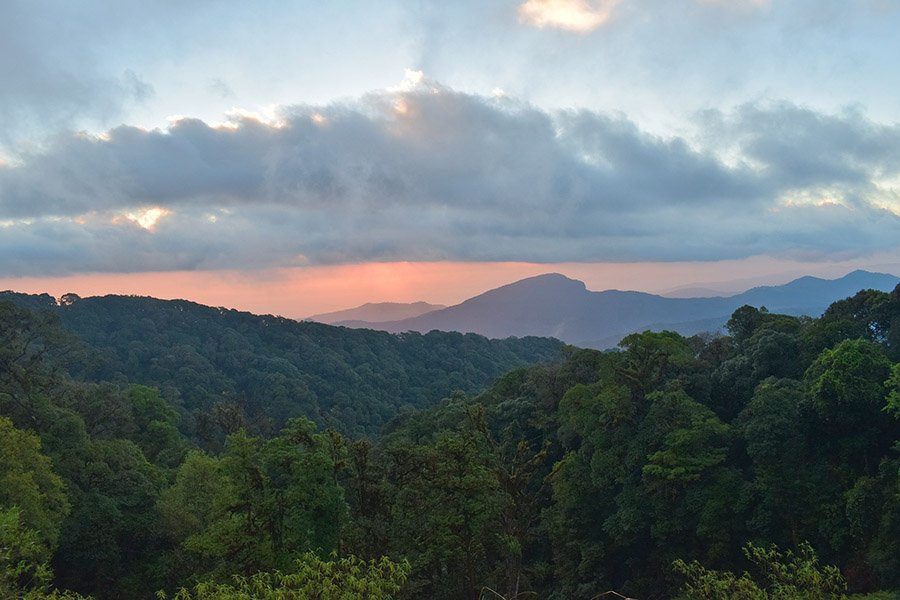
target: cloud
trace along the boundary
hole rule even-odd
[[[718,260],[763,254],[825,259],[897,248],[900,232],[897,183],[900,179],[900,126],[874,123],[857,110],[827,115],[787,103],[747,104],[728,112],[709,111],[698,118],[698,139],[650,136],[625,116],[584,110],[548,112],[506,97],[468,95],[424,79],[416,85],[330,105],[287,107],[264,117],[238,111],[218,127],[187,117],[157,131],[121,126],[98,136],[67,134],[41,152],[20,155],[16,164],[0,165],[0,275],[48,274],[272,267],[374,261],[607,261]]]
[[[621,0],[527,0],[517,7],[518,18],[521,23],[542,29],[558,29],[580,33],[589,33],[605,25],[613,19]],[[740,11],[747,11],[764,9],[770,6],[772,0],[693,0],[699,4]],[[644,13],[651,13],[656,9],[652,6],[643,6],[638,2],[631,3]]]
[[[613,11],[619,0],[527,0],[517,8],[520,22],[539,28],[556,28],[581,33],[591,32],[609,21],[613,15]]]
[[[77,4],[54,1],[43,3],[15,2],[4,5],[4,18],[0,20],[0,120],[0,145],[12,145],[36,131],[46,134],[62,128],[81,127],[88,123],[106,123],[121,115],[125,107],[139,104],[154,96],[154,88],[136,71],[115,59],[124,56],[143,35],[129,35],[137,29],[145,33],[158,24],[171,22],[170,2],[153,3],[153,7],[135,0],[123,0],[114,12],[98,0],[87,0]],[[112,43],[124,39],[128,42],[112,50]]]

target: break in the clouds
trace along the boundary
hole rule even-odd
[[[508,98],[460,93],[425,79],[403,89],[374,93],[354,101],[287,108],[266,119],[237,113],[219,125],[185,118],[155,131],[123,126],[99,135],[63,135],[39,152],[18,155],[16,162],[0,167],[0,275],[242,268],[400,260],[526,261],[530,262],[712,260],[767,254],[817,259],[843,257],[896,248],[900,235],[900,127],[873,122],[859,111],[823,114],[788,103],[751,103],[729,111],[706,111],[697,117],[698,136],[661,138],[647,133],[624,115],[588,111],[548,111]]]
[[[592,32],[613,20],[623,0],[526,0],[516,9],[521,23],[541,29],[552,28],[583,34]],[[730,10],[762,9],[768,6],[770,0],[692,0],[697,3]],[[631,8],[643,13],[645,19],[654,8],[645,4],[641,6],[633,0],[627,3]]]
[[[557,28],[582,33],[593,31],[610,20],[614,9],[619,0],[602,0],[590,2],[586,0],[527,0],[518,7],[518,14],[521,22],[540,28]]]

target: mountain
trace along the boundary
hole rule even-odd
[[[417,317],[429,312],[446,308],[445,305],[432,304],[420,301],[412,303],[394,303],[390,302],[376,303],[367,303],[357,307],[349,309],[313,315],[303,320],[335,325],[348,325],[357,322],[376,323],[400,320]]]
[[[817,316],[834,301],[850,296],[862,289],[892,290],[900,280],[893,275],[855,271],[839,279],[829,280],[813,277],[803,277],[783,285],[757,287],[729,297],[688,298],[672,298],[640,292],[611,290],[596,292],[587,290],[584,283],[555,273],[532,277],[491,290],[454,306],[408,319],[379,323],[360,323],[356,325],[394,332],[440,330],[478,333],[493,338],[530,335],[555,337],[573,345],[603,349],[615,346],[621,338],[635,331],[669,329],[687,335],[721,329],[735,309],[743,305],[763,306],[775,313]]]
[[[709,287],[688,286],[676,288],[662,292],[659,295],[670,298],[697,298],[720,297],[728,296],[733,294]]]
[[[563,345],[559,340],[533,338],[498,340],[452,332],[394,335],[379,331],[346,328],[205,306],[188,301],[129,296],[80,297],[68,294],[58,301],[51,296],[0,292],[0,309],[6,300],[34,311],[50,311],[68,332],[81,341],[87,356],[74,371],[83,380],[139,383],[159,388],[164,397],[181,412],[187,430],[202,428],[228,407],[236,405],[258,430],[277,430],[291,417],[302,415],[347,433],[372,435],[404,409],[428,407],[457,390],[479,392],[508,370],[561,358]]]

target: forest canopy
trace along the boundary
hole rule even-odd
[[[452,333],[396,337],[147,299],[74,299],[42,305],[40,296],[0,304],[0,596],[124,598],[206,598],[283,597],[325,577],[340,584],[331,598],[475,599],[488,591],[499,596],[586,600],[610,589],[633,598],[841,598],[852,593],[887,599],[900,588],[900,287],[891,293],[864,291],[834,304],[819,319],[791,317],[748,306],[735,311],[724,334],[683,337],[673,332],[642,332],[625,337],[616,351],[582,350],[539,339],[492,341]]]

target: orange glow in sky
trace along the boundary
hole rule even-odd
[[[49,293],[57,297],[70,291],[83,296],[113,294],[145,295],[166,299],[182,298],[209,305],[300,318],[318,313],[354,307],[367,302],[407,302],[420,301],[451,305],[488,290],[527,277],[550,272],[558,272],[585,282],[590,290],[621,289],[661,292],[693,284],[712,285],[719,289],[737,292],[755,285],[784,283],[798,276],[809,274],[827,277],[837,277],[857,268],[900,274],[900,256],[885,255],[862,261],[812,263],[759,257],[742,260],[696,263],[682,262],[660,263],[566,263],[560,264],[436,262],[426,263],[398,262],[263,270],[258,272],[223,271],[173,272],[111,274],[86,274],[52,277],[0,278],[0,288],[29,293]]]

